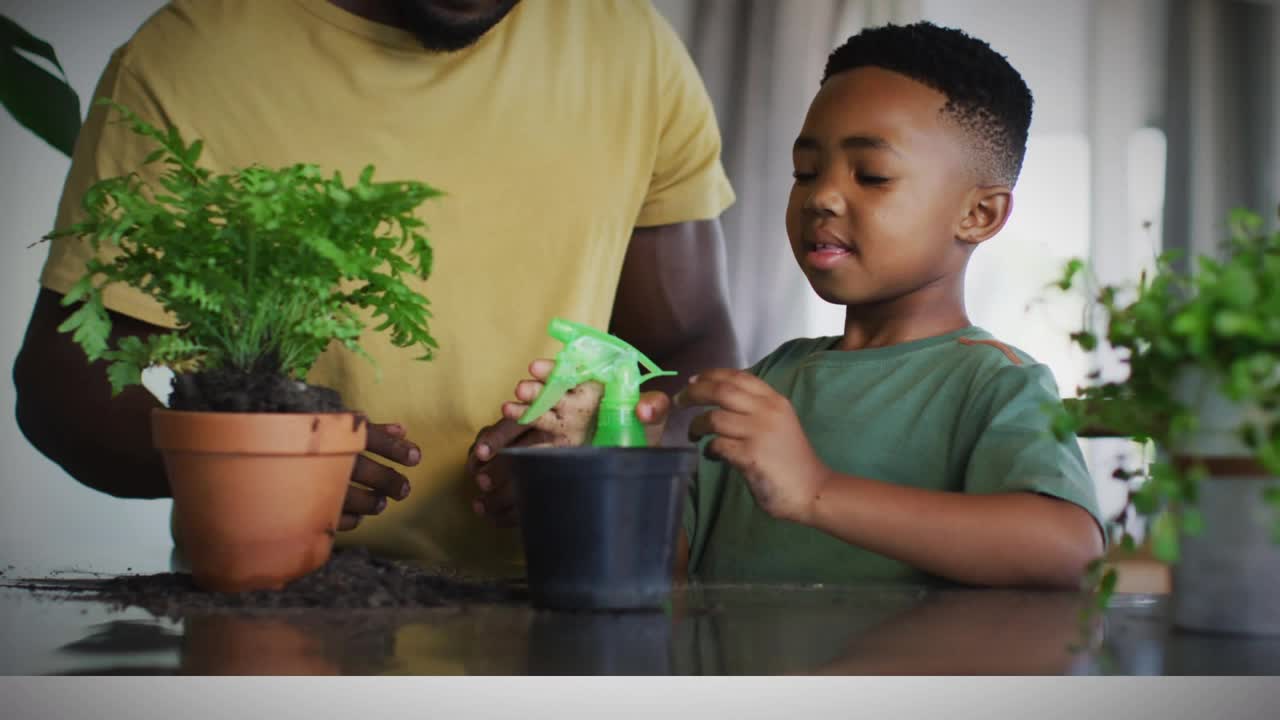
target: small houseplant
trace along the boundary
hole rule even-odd
[[[1191,269],[1180,269],[1176,253],[1160,255],[1153,273],[1140,279],[1135,289],[1104,285],[1095,292],[1096,307],[1105,313],[1105,331],[1084,328],[1071,336],[1087,352],[1103,343],[1118,351],[1129,372],[1123,379],[1102,382],[1098,377],[1055,419],[1059,431],[1105,428],[1107,434],[1153,444],[1156,458],[1136,469],[1118,468],[1113,476],[1131,484],[1127,501],[1112,522],[1122,548],[1132,552],[1136,541],[1127,528],[1130,516],[1143,519],[1154,556],[1173,566],[1173,622],[1186,629],[1251,633],[1280,633],[1280,545],[1280,489],[1280,279],[1280,232],[1268,234],[1259,215],[1240,209],[1229,216],[1229,236],[1219,256],[1197,256]],[[1104,607],[1115,587],[1116,574],[1095,564],[1097,607]],[[1067,291],[1082,278],[1083,262],[1070,262],[1058,287]]]
[[[48,237],[83,237],[97,252],[62,304],[79,306],[59,329],[72,335],[91,361],[106,359],[113,392],[140,381],[144,368],[164,364],[175,372],[170,408],[152,411],[153,442],[162,453],[174,500],[176,531],[197,583],[214,591],[277,588],[327,561],[356,455],[365,445],[365,419],[344,409],[338,393],[302,382],[319,355],[334,342],[364,356],[359,337],[372,322],[399,347],[416,347],[427,361],[437,346],[428,328],[428,301],[405,281],[428,278],[433,252],[414,209],[440,192],[421,182],[375,182],[369,166],[351,186],[307,163],[276,169],[253,166],[220,175],[198,165],[202,141],[186,142],[176,128],[158,129],[118,104],[109,103],[133,131],[157,143],[147,162],[165,164],[155,184],[134,173],[97,182],[85,193],[84,220]],[[155,299],[174,321],[174,330],[110,343],[111,324],[101,296],[104,286],[122,282]]]

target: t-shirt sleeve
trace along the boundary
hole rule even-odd
[[[692,59],[675,31],[655,10],[650,9],[655,29],[656,66],[660,75],[658,79],[658,111],[661,115],[657,154],[650,185],[636,222],[636,226],[645,227],[716,218],[733,203],[735,197],[721,162],[721,137],[710,98]]]
[[[148,122],[162,127],[167,121],[147,86],[122,65],[123,49],[113,54],[95,90],[86,120],[79,133],[57,211],[55,229],[63,230],[84,218],[83,198],[87,190],[99,180],[135,172],[148,181],[153,180],[160,168],[155,165],[143,167],[144,160],[156,147],[121,123],[117,110],[95,103],[100,98],[109,98],[123,105]],[[88,242],[73,236],[49,240],[49,250],[40,278],[43,287],[65,294],[83,275],[85,264],[94,252]],[[110,309],[156,325],[172,327],[175,323],[155,300],[134,288],[117,283],[104,288],[103,303]],[[99,255],[108,260],[119,253],[118,248],[103,244]]]
[[[1022,366],[1006,366],[995,372],[982,389],[966,421],[982,423],[982,428],[970,455],[965,472],[965,491],[977,494],[1029,491],[1061,499],[1079,506],[1090,514],[1101,529],[1106,527],[1098,506],[1095,487],[1076,438],[1072,435],[1060,440],[1052,433],[1046,405],[1062,402],[1050,370],[1041,364]]]

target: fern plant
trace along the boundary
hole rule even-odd
[[[135,173],[97,181],[83,197],[84,220],[47,237],[81,236],[97,251],[112,245],[118,252],[95,255],[62,302],[79,306],[58,329],[71,334],[90,360],[106,359],[113,393],[140,382],[143,368],[162,364],[181,374],[229,368],[246,372],[266,366],[293,379],[302,379],[325,349],[334,341],[371,360],[358,341],[367,325],[388,333],[394,346],[418,348],[421,360],[430,360],[438,344],[429,332],[429,301],[405,282],[409,277],[425,280],[432,270],[432,249],[414,209],[441,192],[422,182],[373,182],[374,167],[366,167],[354,184],[347,185],[337,171],[328,177],[312,163],[272,169],[255,165],[221,175],[199,166],[202,140],[187,143],[176,128],[158,129],[116,102],[100,101],[114,108],[133,132],[153,140],[158,147],[144,161],[166,166],[154,185]],[[111,322],[103,304],[102,289],[113,283],[127,283],[155,299],[176,321],[177,329],[143,338],[127,337],[110,346]]]

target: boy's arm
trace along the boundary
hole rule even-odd
[[[1078,593],[1029,593],[1017,590],[981,592],[941,592],[852,636],[842,656],[815,669],[813,675],[1026,675],[1055,675],[1067,673],[1078,659],[1069,648],[1082,640],[1079,613],[1088,600]],[[1094,631],[1091,627],[1088,639],[1092,643]],[[1102,629],[1099,621],[1094,628]]]
[[[806,513],[791,519],[821,530],[858,546],[901,561],[926,572],[968,584],[988,586],[1027,586],[1078,589],[1089,562],[1103,553],[1102,539],[1096,523],[1084,509],[1064,500],[1029,492],[975,495],[907,487],[829,471],[811,482],[816,492]]]
[[[823,463],[812,448],[789,401],[751,373],[725,369],[703,373],[676,398],[677,406],[716,406],[694,420],[690,432],[694,438],[716,433],[706,450],[742,471],[759,506],[772,516],[814,527],[858,546],[957,582],[994,586],[1078,587],[1089,562],[1103,552],[1100,528],[1088,512],[1071,503],[1031,492],[999,492],[972,494],[923,490],[835,472]]]

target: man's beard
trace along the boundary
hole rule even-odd
[[[405,27],[415,35],[424,48],[432,51],[449,52],[461,50],[472,45],[507,15],[520,0],[503,0],[482,16],[463,19],[431,3],[418,0],[401,0],[394,4]]]

